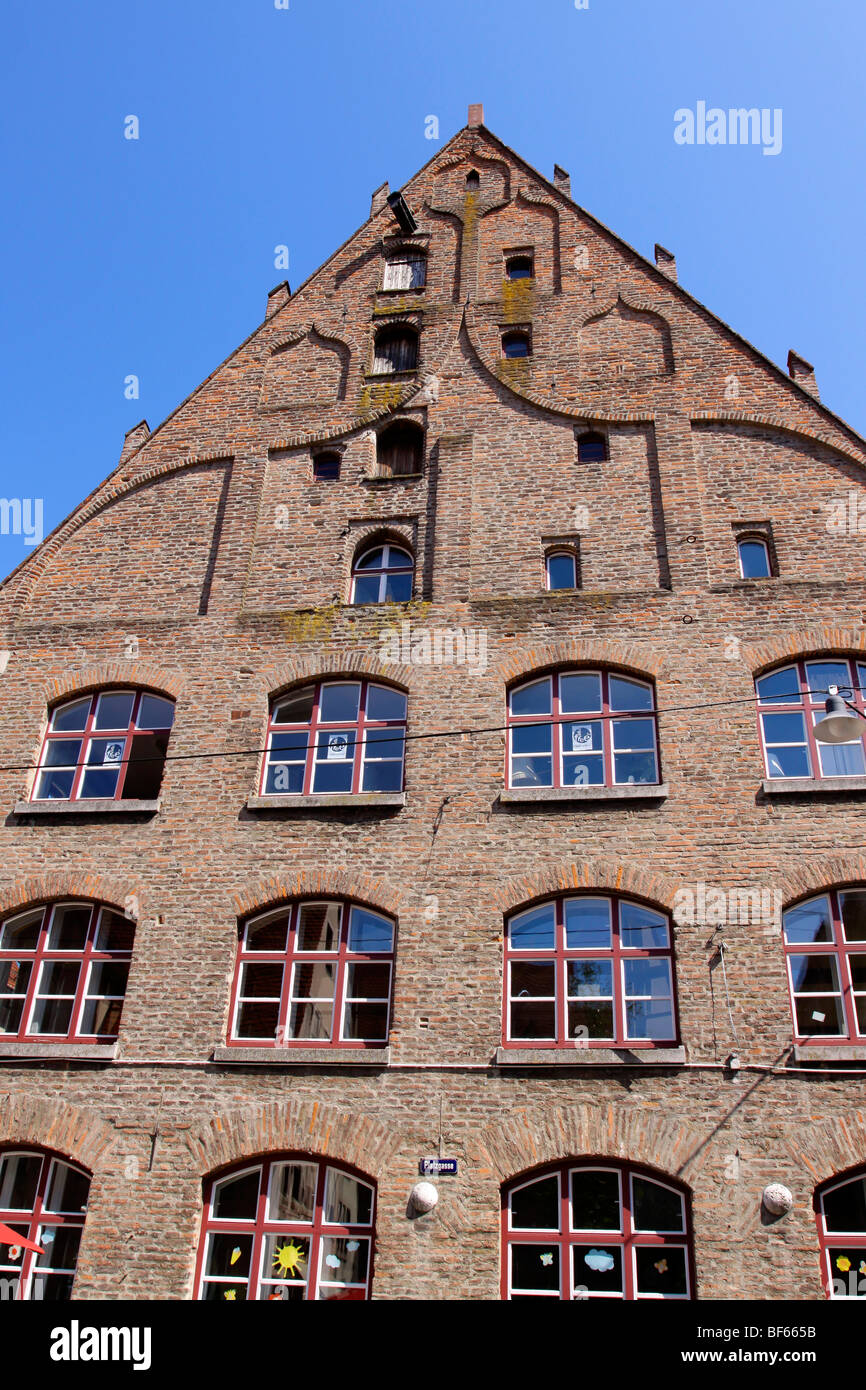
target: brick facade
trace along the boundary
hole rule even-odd
[[[866,883],[866,786],[778,797],[763,791],[753,676],[794,655],[866,653],[860,536],[827,531],[829,508],[864,489],[865,442],[806,391],[571,200],[566,181],[547,182],[476,121],[456,135],[403,189],[429,266],[425,290],[381,291],[383,256],[401,242],[387,202],[295,293],[273,292],[264,323],[155,432],[132,431],[116,471],[0,588],[0,646],[12,654],[0,679],[1,911],[69,896],[101,900],[137,919],[136,946],[114,1059],[0,1057],[0,1142],[55,1149],[94,1174],[74,1294],[83,1299],[191,1297],[205,1176],[256,1155],[292,1151],[331,1157],[376,1180],[378,1211],[374,1298],[493,1299],[500,1297],[500,1185],[533,1167],[577,1157],[628,1159],[685,1183],[691,1194],[699,1298],[819,1299],[823,1296],[812,1194],[817,1183],[866,1161],[866,1047],[850,1046],[818,1068],[797,1062],[779,925],[732,923],[723,929],[733,1034],[710,923],[674,928],[682,1061],[583,1051],[511,1063],[500,1055],[504,915],[560,891],[618,892],[670,912],[681,885],[779,890],[785,903],[836,884]],[[346,1055],[269,1063],[212,1060],[226,1040],[239,918],[300,895],[345,896],[392,915],[398,924],[390,1057],[374,1067]],[[655,682],[664,799],[504,803],[505,687],[521,677],[572,664],[607,665]],[[299,681],[363,673],[407,691],[409,735],[476,729],[490,732],[409,739],[403,807],[366,804],[254,810],[270,699]],[[51,703],[117,683],[146,687],[176,700],[176,717],[158,812],[36,815],[12,807],[28,798]],[[417,560],[413,602],[385,608],[348,603],[352,557],[380,535],[410,546]],[[383,655],[389,628],[483,632],[487,666],[394,664]],[[416,421],[426,432],[421,476],[376,477],[376,433],[392,420]],[[374,327],[402,320],[420,330],[418,371],[389,380],[371,375]],[[406,1214],[419,1160],[441,1141],[461,1171],[438,1181],[440,1204],[424,1218]],[[779,573],[759,582],[739,578],[735,537],[744,527],[770,527]],[[549,536],[578,541],[582,587],[546,593],[542,559]],[[775,1180],[793,1191],[791,1215],[763,1223],[760,1192]],[[313,481],[312,454],[326,444],[342,451],[339,481]],[[595,427],[609,440],[605,462],[578,463],[577,436]],[[515,325],[531,330],[532,356],[504,360],[500,334]],[[505,280],[504,255],[532,249],[533,279]]]

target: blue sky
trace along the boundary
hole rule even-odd
[[[582,10],[571,0],[289,0],[288,10],[259,0],[6,0],[0,57],[3,185],[8,211],[2,225],[2,497],[43,498],[46,534],[116,466],[125,431],[145,416],[153,429],[262,319],[267,291],[287,273],[274,268],[274,246],[289,246],[289,281],[295,287],[366,219],[372,190],[385,179],[398,188],[464,123],[469,101],[483,101],[487,126],[549,177],[555,160],[570,171],[575,199],[648,257],[656,240],[677,253],[680,283],[782,367],[791,346],[815,364],[824,403],[866,433],[863,224],[866,198],[866,105],[862,72],[866,17],[863,0],[653,0],[590,0]],[[681,146],[673,138],[676,110],[707,106],[782,109],[782,152],[767,157],[758,146]],[[31,552],[22,535],[0,535],[0,577]],[[424,138],[428,115],[439,117],[440,142]],[[123,138],[127,115],[140,119],[139,140]],[[139,377],[139,399],[124,397],[128,376]]]

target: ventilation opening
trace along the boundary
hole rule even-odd
[[[578,462],[585,463],[605,461],[607,457],[607,443],[605,437],[597,432],[588,432],[578,438]]]
[[[525,358],[532,354],[529,334],[523,331],[506,333],[502,337],[502,348],[503,356],[509,359]]]
[[[379,476],[388,477],[419,473],[422,468],[424,433],[420,426],[409,423],[398,423],[385,430],[377,439],[377,472]]]
[[[418,338],[415,331],[402,326],[397,329],[385,329],[376,336],[373,372],[379,374],[389,374],[414,370],[417,364],[418,346]]]
[[[340,474],[341,460],[340,455],[335,452],[327,452],[315,456],[313,460],[313,478],[318,481],[330,481],[337,480]]]
[[[505,267],[506,278],[510,280],[517,280],[533,278],[534,274],[534,265],[532,256],[527,255],[511,256],[506,260]]]

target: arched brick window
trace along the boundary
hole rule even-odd
[[[866,887],[850,887],[833,889],[788,908],[783,914],[783,932],[787,961],[795,1039],[800,1043],[862,1042],[866,1035]]]
[[[654,692],[651,682],[605,670],[580,669],[559,671],[513,685],[508,694],[509,753],[506,786],[515,788],[536,787],[608,786],[659,783],[659,767]]]
[[[261,794],[346,794],[402,791],[407,704],[406,694],[390,686],[368,680],[323,680],[294,688],[281,696],[271,706]]]
[[[601,1159],[572,1160],[519,1177],[502,1188],[502,1297],[509,1300],[530,1298],[579,1299],[691,1299],[694,1287],[688,1191],[676,1182],[625,1163]]]
[[[821,1251],[822,1279],[827,1297],[833,1300],[846,1300],[866,1297],[866,1167],[833,1178],[816,1189],[814,1203]]]
[[[513,914],[506,920],[503,1021],[503,1046],[514,1048],[541,1047],[566,1049],[621,1046],[633,1049],[676,1044],[678,1035],[670,920],[665,914],[620,896],[582,894],[558,897]]]
[[[22,1300],[64,1301],[70,1299],[86,1212],[90,1182],[89,1173],[58,1156],[43,1151],[12,1148],[0,1151],[0,1285],[4,1296]]]
[[[73,699],[52,708],[33,794],[35,800],[141,799],[150,800],[158,797],[174,714],[174,702],[147,690],[109,689]]]
[[[514,330],[503,334],[501,340],[502,353],[503,357],[510,359],[524,358],[530,356],[532,351],[530,334],[524,330]]]
[[[745,579],[767,578],[772,576],[773,569],[768,542],[763,536],[744,535],[737,539],[738,560],[741,577]]]
[[[196,1275],[197,1298],[208,1301],[241,1301],[368,1300],[372,1278],[376,1191],[374,1182],[340,1165],[303,1154],[281,1154],[240,1166],[205,1183],[203,1218]]]
[[[353,605],[392,602],[408,602],[412,597],[414,574],[414,560],[411,554],[405,547],[387,542],[363,549],[357,556],[352,566],[352,590],[351,601]]]
[[[768,779],[866,776],[866,755],[864,751],[865,719],[862,734],[849,743],[837,745],[818,742],[814,736],[814,724],[824,717],[829,685],[839,686],[841,695],[862,713],[866,713],[866,664],[851,658],[831,657],[798,661],[772,670],[756,680],[759,727]]]
[[[286,1047],[329,1046],[346,1048],[383,1047],[388,1041],[396,925],[390,917],[362,905],[339,899],[294,901],[253,917],[240,926],[228,1045]]]
[[[68,1041],[110,1045],[118,1034],[134,939],[134,923],[109,907],[85,901],[52,903],[12,914],[0,920],[0,1042]]]

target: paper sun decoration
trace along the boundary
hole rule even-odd
[[[303,1249],[292,1242],[280,1246],[276,1251],[273,1258],[273,1265],[282,1277],[299,1274],[299,1266],[306,1263]]]
[[[585,1264],[592,1270],[604,1272],[609,1271],[614,1268],[615,1262],[613,1255],[606,1251],[596,1249],[592,1248],[584,1257]]]
[[[224,1299],[230,1301],[236,1301],[236,1297],[237,1297],[235,1289],[229,1289],[224,1294]]]

